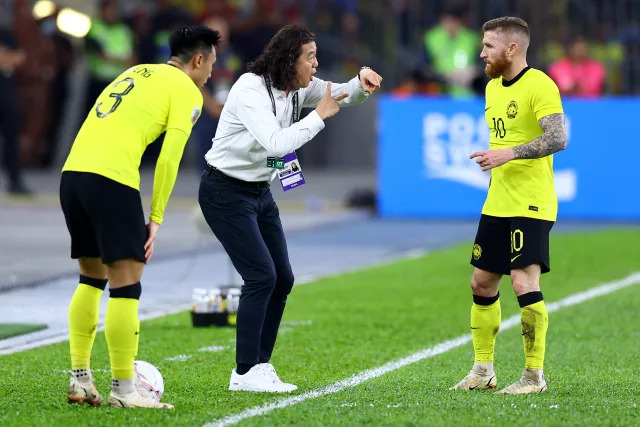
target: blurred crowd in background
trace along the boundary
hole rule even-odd
[[[356,75],[362,65],[371,66],[385,77],[383,90],[402,96],[418,95],[463,97],[483,94],[486,80],[480,58],[482,23],[491,18],[507,15],[519,16],[528,21],[532,34],[528,65],[547,71],[565,96],[640,95],[640,0],[262,0],[96,0],[91,7],[91,28],[83,38],[63,33],[55,21],[60,8],[74,2],[60,1],[48,16],[36,16],[33,0],[0,0],[0,139],[9,192],[28,193],[20,179],[20,167],[43,168],[57,167],[61,125],[65,121],[72,85],[83,84],[83,106],[72,126],[77,129],[101,90],[123,70],[135,63],[165,62],[168,57],[168,35],[175,27],[196,23],[206,25],[221,32],[223,39],[211,79],[204,91],[204,112],[194,130],[201,152],[208,150],[228,89],[280,27],[288,23],[307,24],[317,35],[320,77],[334,81],[345,81]],[[72,71],[83,66],[85,79],[81,82]]]

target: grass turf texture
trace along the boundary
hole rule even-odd
[[[33,332],[41,330],[47,328],[47,325],[43,324],[13,324],[0,324],[0,339],[4,339]]]
[[[446,389],[466,374],[473,360],[471,344],[406,367],[347,390],[244,421],[245,425],[306,424],[540,424],[633,424],[640,416],[640,392],[633,358],[637,353],[638,332],[636,314],[640,299],[640,285],[550,314],[546,371],[551,392],[542,396],[496,396],[486,392],[451,392]],[[466,244],[421,258],[329,278],[293,290],[285,315],[285,323],[272,361],[284,380],[298,384],[301,394],[469,332],[468,323],[471,300],[468,284],[470,245]],[[177,405],[175,411],[127,410],[82,407],[66,404],[69,362],[67,342],[1,357],[0,425],[111,425],[140,424],[199,425],[251,407],[279,400],[283,396],[226,392],[234,357],[233,329],[192,329],[187,312],[142,323],[139,358],[157,365],[165,377],[166,391],[164,400]],[[543,277],[542,286],[546,301],[554,301],[605,282],[620,279],[640,268],[640,229],[552,236],[552,273]],[[522,343],[518,327],[499,335],[496,359],[499,387],[518,379],[523,365]],[[103,333],[96,340],[92,365],[99,390],[107,395],[109,383],[108,358]],[[507,279],[502,284],[503,319],[520,312]],[[221,352],[199,351],[204,346],[229,346]],[[180,355],[191,356],[187,361],[165,359]]]

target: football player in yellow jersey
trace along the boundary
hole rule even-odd
[[[135,389],[133,366],[138,347],[139,329],[138,306],[141,289],[140,281],[144,265],[152,258],[154,245],[168,199],[174,185],[183,151],[193,125],[199,116],[203,102],[200,90],[210,76],[216,57],[215,47],[219,38],[218,33],[206,27],[190,26],[175,31],[170,37],[171,56],[167,64],[145,64],[132,67],[121,74],[99,96],[77,135],[63,169],[60,187],[60,198],[71,240],[71,257],[79,260],[79,282],[69,306],[69,325],[72,372],[67,401],[99,406],[103,399],[94,386],[90,369],[91,350],[98,326],[100,298],[108,280],[110,291],[105,320],[105,334],[109,350],[112,378],[109,406],[128,407],[173,408],[168,404],[143,397]],[[139,165],[145,148],[166,130],[165,137],[155,170],[150,218],[146,226],[139,189]]]
[[[539,283],[541,274],[550,271],[549,250],[549,233],[556,219],[557,203],[553,179],[552,154],[566,148],[566,138],[563,109],[558,89],[554,82],[541,71],[528,67],[526,57],[530,36],[527,22],[515,17],[503,17],[487,21],[483,27],[484,36],[481,57],[486,63],[485,72],[492,80],[487,84],[485,114],[490,133],[490,149],[471,154],[483,171],[491,170],[491,180],[473,248],[471,263],[475,268],[471,279],[473,302],[471,310],[471,328],[475,359],[471,372],[452,388],[466,390],[496,388],[497,383],[493,365],[495,340],[500,326],[501,314],[498,288],[502,275],[509,275],[521,309],[521,320],[525,357],[525,366],[521,379],[498,392],[504,394],[540,393],[548,390],[543,371],[543,364],[548,317]]]

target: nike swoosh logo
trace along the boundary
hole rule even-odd
[[[519,257],[523,255],[521,254],[517,255],[516,257],[512,258],[511,257],[511,262],[513,262]]]

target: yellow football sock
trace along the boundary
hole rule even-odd
[[[480,363],[493,363],[494,359],[494,352],[496,337],[500,327],[501,319],[501,309],[499,295],[495,297],[479,297],[474,294],[474,301],[471,311],[471,325],[472,339],[475,355],[474,361]]]
[[[111,291],[111,295],[108,302],[107,311],[105,322],[105,334],[109,350],[111,364],[112,378],[125,380],[133,378],[133,368],[134,360],[138,350],[139,332],[139,325],[138,312],[139,300],[136,298],[122,298],[114,297],[114,292],[124,288],[119,288]]]
[[[95,339],[98,324],[100,299],[107,281],[81,276],[80,281],[72,298],[70,304],[68,314],[70,349],[72,369],[90,369],[90,361],[92,346]],[[92,282],[91,286],[82,282]],[[101,283],[102,289],[99,287]]]
[[[525,356],[525,367],[533,369],[543,369],[545,350],[546,333],[548,328],[548,315],[544,301],[539,301],[535,303],[521,308],[521,322]]]

